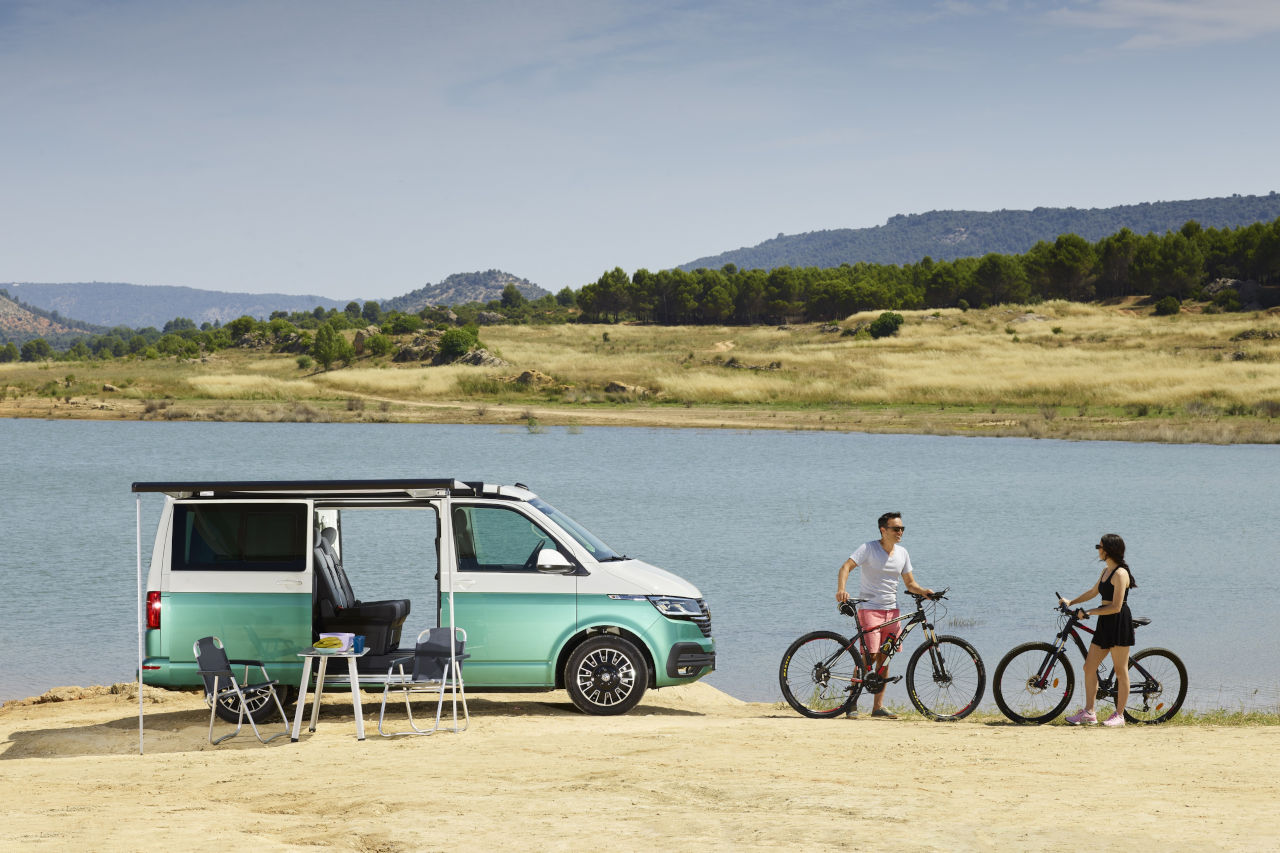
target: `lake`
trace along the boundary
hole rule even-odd
[[[9,603],[0,626],[0,700],[36,695],[53,686],[134,680],[136,655],[135,500],[129,484],[139,480],[439,477],[524,484],[597,534],[616,550],[672,570],[699,586],[711,608],[720,668],[706,681],[743,700],[776,700],[778,661],[792,638],[823,627],[847,633],[850,621],[835,612],[836,569],[859,543],[877,536],[875,520],[883,511],[901,511],[917,581],[953,591],[939,628],[975,643],[991,676],[1002,654],[1020,642],[1052,638],[1055,590],[1071,598],[1094,584],[1099,568],[1093,546],[1104,531],[1122,534],[1139,588],[1130,597],[1135,614],[1154,618],[1138,635],[1138,647],[1157,645],[1174,649],[1189,667],[1189,707],[1270,708],[1280,707],[1280,624],[1270,562],[1280,551],[1275,495],[1280,484],[1280,448],[1273,446],[1202,446],[786,431],[733,431],[620,428],[544,429],[443,425],[281,424],[0,420],[0,466],[5,482],[0,568]],[[356,587],[368,599],[403,594],[409,567]],[[148,558],[161,499],[153,494],[142,498],[144,560]],[[430,608],[416,606],[405,631],[426,627]],[[897,684],[888,699],[906,705],[905,690]]]

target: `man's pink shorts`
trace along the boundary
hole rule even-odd
[[[857,611],[857,618],[860,626],[866,634],[867,647],[873,654],[879,651],[880,645],[890,637],[897,637],[901,632],[901,623],[880,627],[887,621],[897,618],[900,614],[899,609],[861,609]]]

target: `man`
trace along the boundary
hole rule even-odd
[[[887,512],[878,519],[880,539],[865,542],[839,568],[836,600],[841,603],[851,600],[845,588],[847,580],[853,568],[860,568],[860,585],[858,598],[864,600],[858,607],[857,616],[859,624],[866,633],[867,647],[873,654],[873,660],[867,664],[872,671],[884,663],[885,655],[878,651],[886,639],[897,637],[901,632],[900,624],[879,627],[900,615],[897,602],[898,578],[902,578],[908,591],[918,595],[932,595],[932,590],[922,587],[915,581],[909,556],[905,548],[899,544],[906,530],[899,512]],[[873,696],[872,717],[896,719],[897,715],[884,709],[885,690]],[[848,717],[857,717],[856,703],[847,712]]]

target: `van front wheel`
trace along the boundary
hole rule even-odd
[[[639,702],[647,687],[648,671],[645,658],[632,642],[617,636],[597,636],[585,641],[569,656],[564,675],[564,683],[571,699],[577,708],[585,713],[595,715],[619,715],[627,712]]]

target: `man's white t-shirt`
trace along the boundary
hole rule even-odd
[[[900,576],[913,571],[907,550],[899,544],[894,547],[892,554],[887,553],[878,539],[862,544],[850,557],[859,568],[860,576],[860,589],[857,597],[867,601],[858,605],[859,609],[898,609],[897,596]]]

